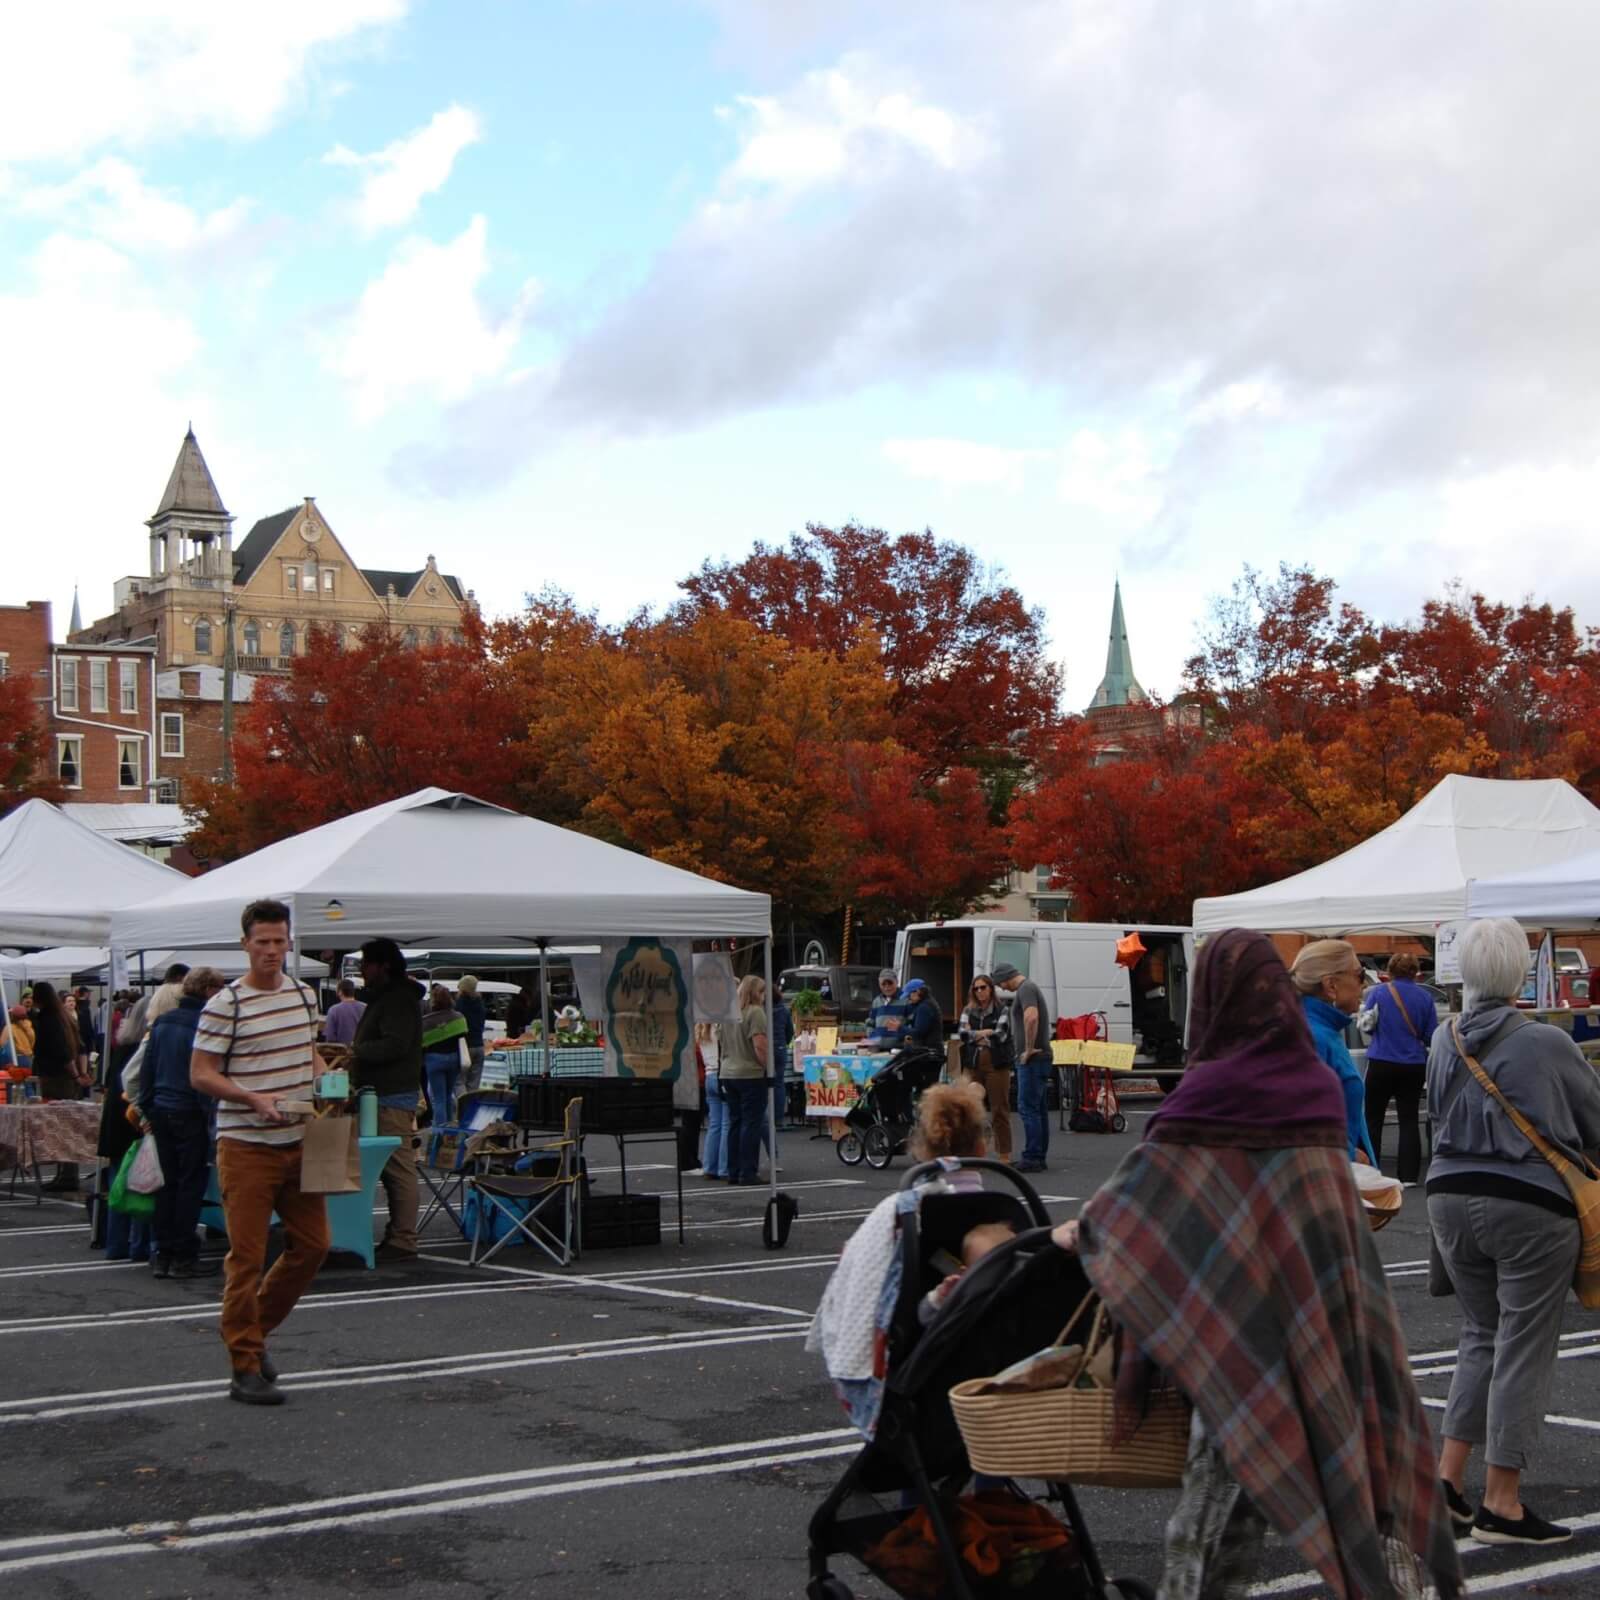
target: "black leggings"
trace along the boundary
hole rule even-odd
[[[1396,1106],[1399,1145],[1396,1174],[1401,1182],[1414,1183],[1420,1178],[1421,1163],[1420,1106],[1425,1087],[1426,1069],[1425,1064],[1399,1064],[1368,1057],[1366,1080],[1366,1120],[1374,1153],[1381,1163],[1383,1126],[1392,1097]]]

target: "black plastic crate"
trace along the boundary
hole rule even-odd
[[[581,1217],[581,1241],[584,1250],[661,1244],[660,1195],[585,1195]]]
[[[653,1080],[576,1077],[541,1080],[539,1090],[527,1087],[529,1105],[538,1107],[537,1115],[523,1119],[519,1106],[519,1118],[538,1126],[553,1127],[561,1125],[567,1105],[574,1098],[582,1097],[581,1129],[587,1133],[628,1133],[670,1130],[673,1125],[672,1083]],[[525,1088],[519,1084],[519,1095]]]

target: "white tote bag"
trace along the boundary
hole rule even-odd
[[[127,1186],[132,1191],[143,1194],[154,1194],[163,1187],[164,1178],[153,1134],[146,1134],[141,1141],[138,1151],[128,1173]]]

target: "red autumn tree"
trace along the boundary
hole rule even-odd
[[[467,639],[410,647],[385,627],[365,629],[358,644],[343,649],[330,632],[312,629],[306,650],[285,678],[261,677],[235,732],[235,784],[201,783],[190,811],[199,826],[191,844],[201,859],[228,860],[313,826],[431,785],[462,790],[494,802],[514,804],[521,772],[503,754],[526,726],[515,703],[492,672],[479,630],[469,626]]]
[[[929,533],[893,535],[850,523],[838,529],[812,525],[781,547],[758,542],[740,562],[708,563],[680,585],[687,597],[680,608],[691,614],[722,609],[803,647],[842,657],[868,635],[875,639],[890,686],[895,736],[920,759],[919,778],[932,783],[961,765],[977,771],[998,816],[1028,761],[1055,724],[1061,687],[1060,670],[1048,659],[1043,617],[1016,589],[985,569],[971,551]]]
[[[4,815],[30,798],[61,799],[63,791],[50,775],[48,760],[50,752],[49,733],[28,678],[19,674],[0,677],[0,815]]]

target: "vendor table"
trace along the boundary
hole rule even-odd
[[[14,1196],[19,1177],[32,1183],[37,1204],[43,1204],[39,1172],[40,1164],[61,1163],[91,1164],[97,1161],[101,1106],[93,1101],[32,1101],[0,1105],[0,1162],[9,1159],[11,1166],[9,1195]]]
[[[806,1055],[802,1062],[805,1087],[805,1110],[807,1118],[841,1118],[856,1104],[862,1086],[889,1064],[893,1057],[890,1053]]]
[[[359,1137],[361,1168],[361,1186],[357,1191],[326,1196],[332,1248],[357,1254],[371,1270],[375,1264],[372,1224],[375,1195],[379,1178],[391,1152],[399,1147],[400,1138],[392,1136]],[[210,1227],[225,1233],[226,1223],[218,1189],[216,1171],[214,1166],[209,1174],[201,1221]]]

